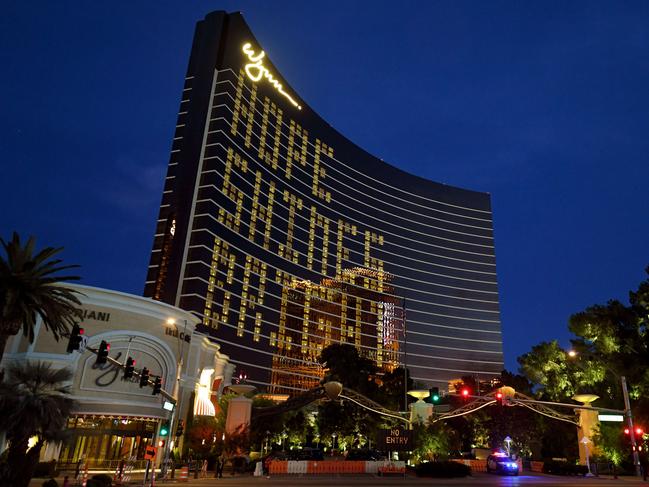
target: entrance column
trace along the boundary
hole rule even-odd
[[[243,425],[244,428],[250,425],[252,405],[252,399],[245,396],[245,394],[253,392],[256,388],[252,385],[240,384],[229,386],[229,389],[239,395],[229,400],[225,429],[227,434],[232,434]]]
[[[587,459],[586,442],[583,441],[584,437],[588,438],[592,445],[589,449],[590,456],[597,453],[597,447],[593,441],[593,436],[597,433],[599,426],[598,412],[596,411],[579,409],[579,427],[577,430],[580,464],[587,465]],[[581,402],[585,407],[590,407],[592,403],[600,397],[593,394],[577,394],[572,398],[576,401]]]

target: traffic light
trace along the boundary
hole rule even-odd
[[[461,389],[461,394],[464,399],[468,398],[470,394],[470,390],[466,387],[465,387]]]
[[[430,394],[430,399],[433,404],[438,403],[440,399],[439,391],[439,387],[434,387],[429,390]]]
[[[158,447],[160,448],[164,448],[166,441],[167,440],[161,439],[158,442]]]
[[[129,380],[133,378],[136,361],[130,357],[128,357],[126,362],[124,371],[123,380]]]
[[[625,428],[624,430],[624,434],[627,435],[631,434],[630,433],[630,432],[629,428]]]
[[[79,326],[78,324],[74,324],[71,331],[67,347],[67,353],[72,353],[72,352],[80,349],[80,346],[83,339],[84,329]]]
[[[110,348],[110,344],[103,339],[100,344],[97,352],[96,365],[101,365],[106,364]]]
[[[153,388],[152,395],[156,395],[160,393],[162,385],[161,378],[160,376],[156,376],[155,375]]]
[[[175,436],[178,437],[182,436],[182,435],[184,431],[184,422],[183,420],[179,420],[177,426]]]
[[[503,394],[500,390],[496,392],[495,397],[497,401],[500,405],[504,405],[505,403],[504,396]]]
[[[159,434],[161,436],[166,436],[169,434],[170,426],[169,428],[169,423],[166,423],[161,426]]]
[[[149,376],[149,369],[145,367],[141,370],[140,375],[140,380],[139,384],[140,388],[148,386]]]

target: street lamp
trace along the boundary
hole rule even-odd
[[[588,471],[586,475],[587,477],[591,477],[594,476],[591,471],[589,456],[589,451],[588,444],[592,442],[591,441],[588,437],[584,436],[581,441],[581,442],[584,446],[585,451],[586,455],[586,459],[587,467]]]
[[[637,477],[642,475],[638,452],[637,449],[636,438],[629,396],[627,387],[626,376],[617,374],[614,370],[607,367],[604,368],[620,379],[623,396],[625,408],[625,414],[629,431],[630,440],[632,447],[633,460],[635,467]],[[578,356],[578,352],[574,350],[571,350],[566,353],[569,357],[574,358]],[[585,448],[588,453],[588,449],[585,442],[584,444]]]
[[[505,444],[506,442],[507,455],[510,456],[511,456],[511,445],[512,439],[510,436],[506,436],[504,440]]]
[[[172,393],[172,395],[176,402],[171,414],[170,425],[170,435],[172,438],[177,430],[177,421],[176,414],[180,415],[180,410],[182,402],[182,396],[180,392],[181,371],[184,363],[184,343],[186,339],[187,324],[187,320],[184,320],[184,326],[182,336],[182,338],[175,319],[171,317],[166,320],[166,324],[175,327],[178,347],[178,353],[176,367],[176,376]],[[163,467],[166,475],[166,470],[170,454],[171,442],[167,442],[165,446],[164,459],[164,463]]]

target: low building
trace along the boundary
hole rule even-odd
[[[224,386],[229,385],[234,367],[215,341],[194,332],[199,319],[187,312],[159,301],[115,291],[80,285],[66,285],[82,293],[79,320],[85,337],[81,347],[97,348],[103,339],[110,344],[109,356],[124,364],[128,357],[135,359],[135,371],[148,368],[151,378],[161,377],[163,390],[173,395],[176,377],[180,366],[178,417],[184,419],[196,412],[214,411],[211,401],[217,399]],[[171,421],[171,404],[161,395],[153,395],[151,386],[140,387],[138,377],[124,381],[122,368],[113,364],[96,365],[96,355],[89,351],[66,353],[67,339],[55,340],[38,321],[35,330],[35,339],[32,344],[21,333],[8,341],[2,366],[14,361],[46,361],[57,367],[70,367],[75,373],[71,386],[72,396],[79,404],[69,420],[69,436],[63,443],[47,445],[42,452],[42,461],[56,459],[63,463],[75,463],[85,459],[91,468],[114,468],[113,461],[143,459],[146,446],[154,445],[162,427]],[[6,447],[3,439],[0,443],[0,452]]]

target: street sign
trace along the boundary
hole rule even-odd
[[[383,450],[394,451],[407,451],[413,449],[412,431],[403,428],[397,427],[398,428],[383,429],[380,436],[379,443]]]
[[[600,414],[599,413],[598,418],[600,422],[622,422],[625,420],[624,419],[623,415],[611,414]]]
[[[147,460],[152,460],[156,457],[157,449],[156,447],[152,446],[147,446],[145,450],[144,459]]]

